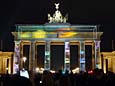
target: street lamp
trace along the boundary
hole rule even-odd
[[[7,75],[8,73],[8,66],[6,69]]]
[[[27,59],[26,57],[21,58],[23,59],[23,67],[25,70],[25,63]]]

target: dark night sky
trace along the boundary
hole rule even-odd
[[[111,51],[111,40],[114,39],[115,41],[115,36],[114,32],[115,26],[115,15],[114,10],[115,12],[115,6],[113,1],[109,0],[108,1],[104,0],[2,0],[4,1],[0,1],[0,39],[3,40],[3,45],[4,51],[13,51],[13,36],[11,35],[11,31],[15,31],[15,24],[45,24],[43,23],[47,22],[47,15],[48,13],[52,13],[55,11],[54,4],[52,3],[59,2],[60,4],[60,10],[64,16],[67,12],[69,14],[69,18],[68,22],[72,24],[95,24],[100,26],[100,31],[103,31],[104,33],[102,37],[100,38],[102,39],[101,46],[101,51]]]

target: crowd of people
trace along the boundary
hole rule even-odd
[[[114,73],[109,71],[106,73],[102,72],[104,71],[100,69],[95,69],[91,72],[82,72],[73,74],[73,72],[66,71],[64,74],[60,69],[57,73],[52,73],[48,71],[45,70],[43,73],[44,74],[37,73],[34,75],[33,80],[31,80],[25,77],[21,76],[17,75],[19,74],[11,75],[1,75],[0,78],[0,86],[99,86],[97,85],[104,86],[114,86],[115,84],[115,75]]]

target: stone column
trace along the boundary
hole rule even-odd
[[[45,52],[44,67],[45,70],[50,70],[50,41],[46,41]]]
[[[96,63],[95,50],[95,41],[92,40],[92,44],[91,42],[92,48],[92,69],[95,69],[96,67]]]
[[[70,44],[67,40],[65,43],[65,52],[64,65],[64,70],[68,70],[69,72],[70,68]]]
[[[34,65],[35,59],[35,42],[33,41],[31,41],[30,52],[29,65],[29,70],[33,72],[35,72],[35,63]]]
[[[80,70],[82,71],[86,71],[85,68],[85,48],[84,41],[80,41]]]
[[[97,58],[96,53],[97,55],[96,50],[97,50],[96,45],[96,41],[94,39],[94,52],[95,64],[95,68],[98,68],[96,64],[97,64]]]
[[[20,60],[19,69],[22,70],[23,68],[23,58],[22,60],[23,56],[23,48],[24,44],[21,40],[20,47]]]
[[[15,42],[14,53],[14,59],[13,63],[14,67],[13,73],[17,73],[19,70],[20,58],[20,41],[13,41]]]
[[[35,42],[35,54],[34,63],[34,67],[37,68],[37,42]],[[35,68],[35,70],[36,70],[36,69]]]
[[[101,59],[100,56],[101,58],[100,53],[100,41],[95,41],[95,67],[97,68],[101,68]]]
[[[12,67],[11,62],[11,58],[13,57],[9,57],[9,61],[8,65],[9,63],[8,68],[8,73],[11,74],[11,65]]]
[[[34,82],[33,79],[34,79],[35,69],[35,42],[33,41],[31,41],[30,48],[29,61],[29,74],[30,72],[29,76],[31,81]]]

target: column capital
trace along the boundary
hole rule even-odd
[[[36,43],[38,41],[34,40],[30,40],[31,43]]]
[[[22,41],[18,40],[20,41],[15,40],[15,42],[14,40],[15,44],[18,44]]]
[[[100,41],[101,43],[101,40],[97,39],[93,40],[96,42],[96,41]]]
[[[82,43],[86,42],[83,40],[78,41],[81,43]]]

